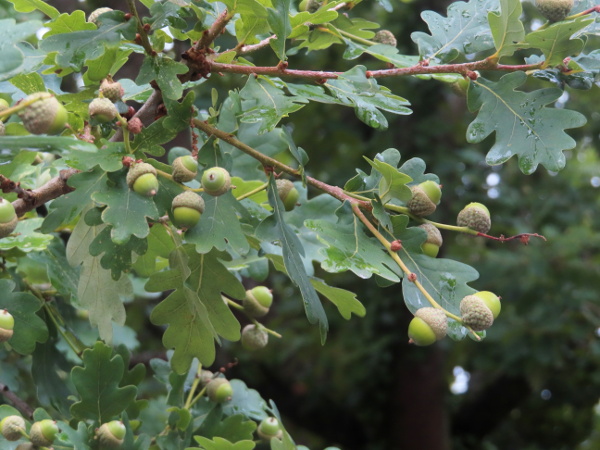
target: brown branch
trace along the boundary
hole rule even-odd
[[[219,15],[215,21],[208,30],[204,31],[201,39],[194,45],[194,49],[197,50],[204,48],[208,48],[211,44],[224,30],[226,26],[233,16],[229,14],[227,10],[225,10]]]
[[[29,191],[27,198],[19,198],[12,203],[18,216],[21,216],[27,212],[32,210],[42,205],[51,200],[73,191],[75,189],[67,184],[67,180],[73,175],[79,172],[78,170],[70,168],[61,171],[59,176],[50,180],[42,186],[34,190]]]
[[[277,38],[277,35],[272,35],[256,44],[248,45],[243,45],[234,49],[238,55],[242,55],[254,52],[263,48],[269,45],[270,41]]]
[[[148,126],[155,118],[157,108],[161,104],[162,100],[162,94],[159,90],[155,90],[148,99],[142,106],[134,115],[133,118],[139,118],[145,126]],[[109,140],[113,142],[123,141],[123,131],[121,127],[118,127],[115,133]]]
[[[0,394],[3,396],[13,404],[15,408],[19,410],[23,415],[30,419],[33,417],[33,411],[35,410],[13,392],[4,384],[0,382]]]

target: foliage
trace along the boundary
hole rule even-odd
[[[600,67],[596,38],[598,8],[580,8],[573,16],[531,31],[518,0],[474,0],[451,3],[445,16],[429,10],[421,14],[430,31],[410,33],[416,51],[405,52],[376,40],[379,24],[368,19],[364,3],[335,1],[304,7],[288,0],[256,1],[128,1],[126,11],[110,10],[92,19],[82,11],[64,13],[42,1],[12,1],[1,27],[0,95],[10,106],[0,111],[5,128],[1,149],[0,183],[21,219],[1,240],[3,293],[0,305],[15,317],[14,333],[0,354],[3,367],[17,358],[20,370],[34,374],[36,411],[0,405],[0,418],[18,413],[31,422],[53,417],[59,424],[56,448],[93,449],[103,445],[96,431],[101,424],[120,419],[128,429],[121,446],[136,449],[249,449],[269,445],[273,450],[298,448],[288,430],[268,443],[259,443],[255,424],[270,415],[286,425],[276,406],[238,379],[231,379],[232,396],[219,403],[206,396],[209,384],[235,370],[235,363],[218,362],[223,373],[208,374],[202,370],[218,361],[218,347],[239,340],[244,322],[253,322],[277,340],[282,334],[267,327],[249,304],[246,288],[272,279],[298,298],[310,325],[315,323],[322,345],[337,318],[356,321],[368,312],[354,291],[335,286],[337,277],[328,274],[352,273],[361,279],[373,278],[381,286],[401,285],[403,300],[410,313],[431,305],[447,314],[449,338],[482,341],[487,335],[463,325],[459,305],[462,298],[477,291],[478,271],[449,252],[437,259],[424,253],[427,233],[417,225],[428,223],[459,236],[495,245],[512,240],[524,242],[539,235],[518,230],[499,237],[451,224],[447,214],[439,223],[417,214],[410,204],[417,186],[428,179],[451,189],[441,174],[429,173],[424,160],[384,146],[365,159],[371,173],[358,168],[335,185],[312,162],[324,158],[318,148],[302,148],[293,120],[317,104],[341,110],[346,106],[366,128],[390,133],[392,120],[413,114],[410,88],[398,93],[385,85],[400,77],[426,84],[429,78],[448,83],[467,96],[468,110],[475,114],[462,143],[489,145],[486,163],[497,166],[517,156],[520,171],[530,176],[542,166],[553,173],[566,167],[565,152],[577,146],[570,134],[586,123],[586,116],[559,103],[567,86],[591,90]],[[52,93],[65,107],[69,115],[60,136],[32,136],[18,113],[31,105],[21,99],[39,90]],[[133,351],[145,336],[130,317],[141,301],[148,321],[161,332],[165,355],[146,361],[156,380],[149,383],[144,365],[132,363]],[[198,192],[205,202],[199,223],[187,230],[173,226],[172,198],[184,191]],[[107,124],[90,117],[87,105],[96,97],[108,95],[100,83],[116,79],[124,89],[122,99],[114,101],[118,116]],[[306,53],[323,53],[342,46],[342,72],[324,67],[290,68]],[[142,160],[156,168],[156,195],[140,195],[127,176]],[[200,181],[204,172],[217,165],[231,173],[232,189],[209,196]],[[186,153],[197,159],[200,169],[192,181],[175,181],[171,162]],[[300,199],[292,210],[279,197],[276,178],[293,178]],[[276,303],[292,302],[274,290]],[[143,382],[161,386],[146,391]],[[183,136],[185,148],[172,144]],[[224,90],[218,75],[228,76]],[[277,63],[261,65],[261,58]],[[386,0],[380,8],[393,9]]]

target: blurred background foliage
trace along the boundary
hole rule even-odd
[[[409,346],[406,329],[411,316],[404,305],[399,285],[381,289],[373,279],[362,280],[350,275],[319,274],[335,285],[355,292],[367,308],[366,318],[344,321],[331,305],[326,305],[332,328],[325,346],[319,344],[318,330],[307,323],[298,293],[275,274],[266,283],[274,289],[276,301],[264,324],[284,334],[282,340],[273,340],[265,350],[250,355],[236,342],[221,349],[215,368],[240,358],[228,376],[240,378],[278,406],[296,442],[317,450],[333,444],[345,449],[532,449],[600,449],[600,337],[600,217],[599,94],[597,85],[589,91],[567,90],[561,104],[586,114],[589,124],[571,133],[579,145],[568,153],[567,168],[556,175],[541,168],[531,176],[522,175],[513,159],[499,168],[485,165],[485,154],[492,140],[474,146],[465,142],[466,127],[475,116],[467,111],[464,96],[442,82],[406,77],[379,81],[411,102],[414,113],[409,116],[388,115],[389,131],[375,131],[362,124],[350,109],[312,103],[286,121],[295,139],[311,156],[307,172],[325,182],[342,185],[355,174],[355,168],[368,169],[362,155],[370,158],[390,147],[398,148],[404,160],[417,156],[425,160],[429,171],[438,174],[444,187],[442,203],[432,219],[453,224],[457,213],[469,201],[485,202],[492,214],[492,235],[508,235],[524,232],[539,232],[548,240],[532,239],[527,247],[515,241],[502,244],[443,232],[445,241],[440,256],[464,261],[479,270],[480,279],[471,284],[478,290],[492,290],[502,297],[502,312],[483,343],[443,341],[427,349]],[[377,22],[396,35],[401,53],[415,54],[410,32],[427,30],[418,14],[427,8],[443,13],[449,2],[428,0],[416,2],[392,1],[394,12],[388,13],[377,2],[363,1],[351,12]],[[161,331],[149,324],[148,314],[155,302],[143,299],[128,306],[128,325],[138,333],[138,344],[133,361],[144,360],[147,353],[159,352]],[[383,63],[365,58],[346,62],[340,46],[319,52],[292,56],[289,67],[346,71],[357,63],[380,69]],[[49,2],[62,11],[107,6],[125,9],[121,1],[87,2],[61,0]],[[244,79],[228,74],[215,83],[223,100],[229,90],[243,85]],[[248,58],[258,65],[277,63],[268,48]],[[541,19],[531,3],[525,3],[526,28]],[[199,87],[198,107],[209,106],[211,93]],[[10,3],[0,0],[0,16],[12,16]],[[531,79],[524,89],[550,87],[549,83]],[[149,378],[145,389],[149,397],[157,387]],[[18,372],[18,368],[3,372],[4,382]],[[29,383],[14,376],[11,385]],[[116,77],[128,77],[126,66]],[[487,78],[498,78],[496,73],[483,73]],[[598,40],[587,45],[598,48]]]

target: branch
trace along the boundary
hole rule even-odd
[[[10,401],[22,414],[28,418],[32,418],[34,410],[23,400],[14,393],[4,384],[0,382],[0,394]]]
[[[208,48],[213,41],[223,32],[226,26],[233,16],[229,14],[227,9],[220,14],[212,25],[209,29],[204,31],[201,39],[194,45],[194,49],[197,50],[204,48]]]
[[[148,99],[142,106],[135,114],[132,118],[139,118],[146,127],[148,124],[155,120],[156,111],[158,107],[162,101],[162,94],[159,90],[155,90]],[[112,142],[123,141],[123,131],[121,127],[117,127],[115,134],[108,140]]]
[[[42,186],[29,192],[26,198],[19,198],[12,203],[18,216],[21,216],[27,212],[32,210],[42,205],[51,200],[73,191],[75,189],[67,184],[67,180],[73,175],[79,172],[78,170],[70,168],[68,169],[60,170],[60,175],[50,180]]]

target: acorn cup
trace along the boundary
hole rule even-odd
[[[408,332],[409,338],[409,342],[419,346],[427,346],[445,337],[447,332],[447,317],[443,310],[431,307],[425,307],[417,310],[414,317],[409,324]]]
[[[22,102],[34,101],[31,104],[20,110],[18,114],[27,130],[33,134],[58,134],[65,128],[67,121],[67,112],[64,106],[51,94],[47,92],[39,92],[27,96]]]
[[[151,164],[141,162],[143,163],[136,163],[130,167],[129,171],[128,171],[126,180],[129,187],[135,192],[143,196],[149,197],[154,196],[157,192],[159,187],[156,170]]]
[[[292,181],[285,179],[277,179],[276,183],[278,194],[283,204],[286,211],[290,211],[295,208],[298,201],[300,195],[298,189],[294,185]]]
[[[12,203],[3,198],[0,198],[0,239],[9,236],[15,229],[18,223],[18,218],[16,212]]]
[[[431,180],[426,181],[410,187],[412,193],[412,197],[407,206],[412,214],[418,217],[425,217],[435,212],[437,204],[439,204],[441,197],[441,189],[439,184]]]
[[[186,182],[193,180],[196,176],[198,172],[198,163],[195,158],[190,155],[178,157],[172,163],[173,170],[172,174],[173,180],[179,183]]]
[[[200,219],[202,213],[204,212],[205,204],[204,199],[192,191],[187,190],[173,198],[172,205],[173,224],[178,227],[188,229],[194,227]]]

